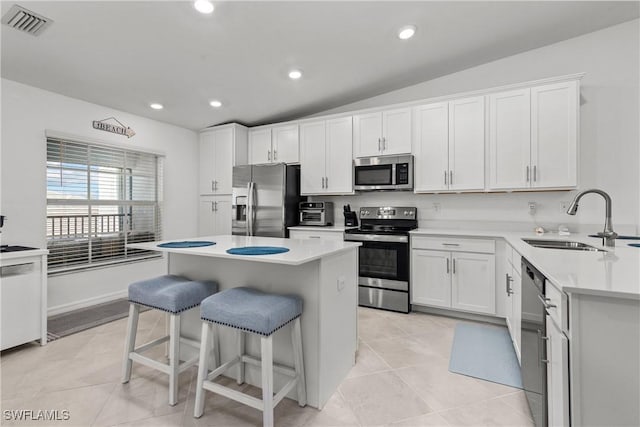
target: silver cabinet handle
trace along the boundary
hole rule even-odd
[[[215,183],[214,185],[215,181],[213,179],[211,182],[211,191],[215,191]]]
[[[215,204],[215,210],[217,213],[218,209],[217,204],[219,202],[214,202]]]
[[[537,182],[537,165],[534,165],[533,168],[533,181],[536,182]]]
[[[449,185],[453,185],[453,172],[451,169],[449,172]]]
[[[386,138],[384,137],[382,137],[382,149],[383,151],[386,150],[387,146],[386,142]]]
[[[543,336],[542,337],[542,332],[541,330],[537,330],[538,340],[539,338],[538,353],[538,367],[542,363],[546,364],[550,363],[550,359],[543,359],[542,356],[543,346],[544,342],[549,340],[549,337]]]
[[[455,274],[456,274],[456,260],[454,257],[452,260],[452,273]]]
[[[448,184],[448,175],[446,169],[444,172],[444,183],[446,187]]]
[[[322,187],[324,190],[325,186],[325,178],[323,177],[321,179],[322,183]]]
[[[320,236],[309,236],[309,238],[314,239],[320,239]]]
[[[381,138],[378,138],[378,151],[382,151],[381,146]]]
[[[211,205],[211,211],[214,212],[215,212],[214,203],[212,200]]]
[[[446,260],[446,273],[449,274],[450,272],[450,261],[448,257]]]
[[[271,161],[271,150],[268,150],[268,160]]]
[[[325,188],[328,188],[328,177],[325,177]]]
[[[526,182],[529,182],[530,180],[530,167],[528,166],[526,166]]]
[[[273,160],[276,161],[277,159],[277,150],[274,149],[273,152]]]
[[[214,185],[214,191],[217,191],[218,189],[218,181],[216,180],[213,181]]]
[[[447,246],[458,247],[460,246],[460,244],[454,243],[442,243],[443,246]]]
[[[557,306],[553,304],[552,304],[548,301],[552,301],[548,298],[546,298],[539,294],[538,293],[538,298],[543,304],[545,308],[545,309],[556,308]]]
[[[514,293],[510,284],[513,280],[513,279],[507,272],[506,277],[506,292],[508,296],[513,294]]]

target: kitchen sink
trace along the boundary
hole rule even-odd
[[[557,249],[574,250],[583,251],[604,252],[608,252],[606,251],[584,243],[572,241],[556,240],[530,239],[521,239],[525,242],[532,246],[539,248]]]

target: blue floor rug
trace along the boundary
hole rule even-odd
[[[456,327],[452,348],[449,367],[450,372],[461,374],[522,389],[520,369],[515,351],[507,328],[497,326],[460,323]]]

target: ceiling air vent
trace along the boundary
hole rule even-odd
[[[26,9],[18,5],[14,4],[6,14],[2,17],[2,23],[20,31],[36,36],[40,35],[53,21],[50,19],[37,14]]]

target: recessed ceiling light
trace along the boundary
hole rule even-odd
[[[290,79],[296,80],[301,78],[302,74],[302,72],[298,70],[291,70],[288,75]]]
[[[159,103],[152,103],[149,105],[151,109],[159,110],[163,109],[163,105]]]
[[[416,27],[412,25],[408,25],[399,29],[398,34],[398,38],[405,40],[410,38],[413,37],[416,31]]]
[[[211,102],[210,100],[210,105],[215,108],[218,108],[222,106],[222,103],[220,101],[216,100],[212,100]]]
[[[214,10],[214,6],[210,1],[206,0],[196,0],[194,3],[194,8],[199,12],[205,14],[211,14]]]

